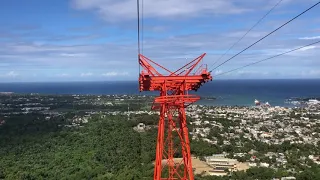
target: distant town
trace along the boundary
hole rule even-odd
[[[215,106],[193,105],[188,106],[186,110],[189,122],[190,137],[194,143],[205,143],[208,150],[202,149],[193,154],[193,164],[195,173],[204,176],[227,176],[235,172],[244,171],[254,167],[262,167],[277,170],[282,169],[285,173],[279,177],[273,179],[295,179],[298,174],[302,172],[303,167],[310,167],[310,163],[316,166],[320,166],[320,101],[313,99],[305,101],[304,107],[296,107],[292,108],[273,106],[255,101],[251,107],[241,106]],[[82,127],[89,123],[93,116],[122,116],[126,121],[136,120],[133,129],[139,133],[156,129],[159,112],[151,110],[152,96],[106,95],[51,95],[29,94],[16,94],[7,92],[0,94],[0,128],[5,127],[6,123],[14,118],[32,115],[36,118],[42,118],[44,122],[56,119],[65,119],[64,128]],[[138,120],[141,115],[152,120]]]

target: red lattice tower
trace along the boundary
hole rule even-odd
[[[158,133],[156,151],[156,158],[154,170],[154,180],[166,179],[171,180],[175,179],[192,180],[194,179],[191,159],[189,138],[186,117],[185,108],[190,104],[197,101],[201,98],[196,95],[189,95],[188,92],[192,90],[197,91],[202,84],[212,80],[212,77],[208,71],[206,65],[199,65],[206,53],[191,61],[179,69],[173,72],[158,64],[139,53],[139,63],[142,68],[139,78],[140,91],[160,91],[160,97],[155,98],[152,109],[160,109],[160,117],[158,125]],[[158,72],[155,67],[167,72],[169,74],[165,75]],[[182,160],[173,159],[179,153],[183,156]],[[165,168],[167,168],[167,173],[163,173]],[[177,143],[177,138],[179,142]]]

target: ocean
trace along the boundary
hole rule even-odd
[[[297,97],[304,98],[320,97],[320,79],[308,79],[310,80],[303,79],[299,80],[214,80],[201,87],[195,94],[208,97],[215,97],[215,100],[201,100],[196,104],[213,105],[229,105],[250,106],[254,105],[254,100],[257,99],[263,102],[268,102],[273,106],[293,106],[284,102],[287,99]],[[29,93],[52,94],[91,94],[95,95],[108,94],[116,94],[120,95],[124,94],[133,95],[151,95],[156,95],[159,93],[151,92],[146,93],[144,92],[140,93],[138,90],[138,81],[132,81],[130,82],[72,82],[28,83],[0,83],[0,92]]]

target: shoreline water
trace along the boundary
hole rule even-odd
[[[154,95],[127,95],[107,94],[52,94],[32,93],[24,93],[4,92],[0,92],[0,96],[22,96],[20,95],[27,96],[95,96],[99,97],[104,96],[113,96],[117,97],[118,96],[119,98],[127,96],[138,97],[148,97],[153,99],[154,98],[158,96]],[[254,104],[254,102],[253,102],[246,104],[235,104],[237,103],[231,104],[226,104],[217,102],[218,98],[210,96],[200,96],[200,100],[194,103],[196,105],[214,106],[225,107],[259,107]],[[295,98],[287,100],[285,105],[280,107],[288,108],[301,107],[306,107],[310,100],[316,100],[320,105],[320,97],[301,98],[295,97]],[[261,107],[265,107],[265,106],[264,102],[263,104],[262,102]],[[291,100],[293,101],[288,101]]]
[[[254,100],[256,99],[262,102],[268,102],[272,106],[279,106],[290,107],[294,106],[286,101],[295,97],[306,98],[320,97],[320,79],[312,79],[308,80],[217,80],[206,84],[200,88],[198,92],[192,92],[189,94],[195,94],[204,97],[213,97],[216,99],[212,100],[208,99],[197,102],[202,104],[218,106],[231,105],[250,106],[254,105]],[[59,95],[57,94],[80,94],[103,95],[101,94],[109,95],[113,94],[124,95],[158,95],[158,92],[138,92],[138,85],[136,81],[121,81],[119,82],[64,82],[46,83],[42,82],[32,83],[0,83],[0,92],[9,92],[29,94],[34,93]]]

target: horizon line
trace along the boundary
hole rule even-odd
[[[101,80],[78,80],[80,81],[75,80],[71,80],[69,81],[0,81],[0,83],[81,83],[81,82],[85,83],[94,82],[119,82],[117,83],[126,82],[137,82],[138,84],[138,80]],[[320,78],[276,78],[271,78],[257,79],[253,79],[247,78],[249,79],[213,79],[213,81],[223,81],[234,80],[238,81],[249,80],[320,80]]]

